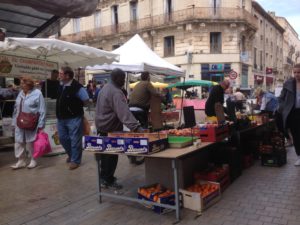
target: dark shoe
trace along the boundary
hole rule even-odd
[[[67,157],[66,162],[66,163],[70,163],[71,162],[70,157]]]
[[[71,162],[69,166],[69,169],[72,170],[77,169],[80,165],[73,162]]]
[[[101,182],[101,188],[107,189],[112,188],[118,190],[123,188],[123,187],[122,185],[117,183],[116,180],[114,182],[110,183],[107,182],[103,180]]]

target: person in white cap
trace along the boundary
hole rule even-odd
[[[4,42],[3,41],[5,40],[6,34],[6,29],[4,28],[0,28],[0,41]]]

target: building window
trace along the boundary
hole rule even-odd
[[[222,47],[221,32],[214,32],[210,33],[210,53],[222,53]]]
[[[254,69],[257,69],[257,48],[254,48],[253,55],[253,61]]]
[[[241,0],[241,4],[243,9],[245,9],[245,3],[246,5],[245,0]]]
[[[119,21],[118,20],[118,7],[119,6],[115,5],[111,7],[112,11],[111,9],[112,13],[112,24],[114,25],[118,25]]]
[[[73,29],[74,33],[79,33],[80,31],[80,18],[76,18],[74,19],[73,20]]]
[[[130,17],[131,21],[136,21],[138,16],[137,13],[138,5],[137,1],[131,1],[130,4]]]
[[[164,40],[164,56],[166,57],[170,56],[174,56],[174,36],[167,36],[169,37],[165,37]]]
[[[94,24],[95,28],[99,28],[101,25],[101,11],[96,11],[94,14]]]
[[[173,4],[173,1],[171,0],[165,0],[165,10],[164,8],[165,14],[171,15],[173,6],[172,2]]]
[[[112,46],[112,50],[114,50],[120,47],[120,44],[116,44]]]
[[[242,36],[242,43],[240,44],[242,44],[241,48],[242,52],[245,52],[246,50],[246,37],[244,36]]]
[[[73,20],[73,29],[74,33],[76,33],[80,32],[80,18],[76,18],[74,19]]]

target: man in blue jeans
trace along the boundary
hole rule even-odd
[[[59,72],[60,81],[61,83],[58,92],[58,97],[56,103],[56,114],[58,121],[57,125],[59,137],[60,142],[68,155],[67,161],[70,170],[74,170],[80,166],[82,155],[82,147],[83,125],[83,120],[84,112],[83,108],[84,104],[88,103],[89,99],[88,94],[83,86],[75,80],[73,79],[74,75],[73,70],[69,67],[62,67]]]

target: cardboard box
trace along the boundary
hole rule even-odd
[[[175,196],[174,192],[167,193],[166,195],[162,196],[159,195],[162,194],[166,193],[167,189],[163,187],[162,186],[160,190],[153,191],[155,192],[147,193],[150,195],[147,195],[147,196],[142,193],[141,194],[141,189],[147,189],[153,187],[155,187],[159,184],[152,184],[154,185],[145,186],[138,188],[138,199],[142,199],[146,200],[150,202],[154,202],[164,204],[171,205],[175,205]],[[149,203],[149,207],[147,203],[147,207],[151,208],[154,212],[161,214],[168,212],[170,212],[172,209],[165,208],[160,206],[151,205],[151,203]]]
[[[211,182],[205,182],[208,183],[213,183],[219,186],[217,190],[204,197],[199,193],[197,192],[191,192],[186,190],[180,189],[179,191],[182,195],[182,197],[183,207],[186,208],[196,211],[200,213],[220,200],[221,196],[220,185],[219,183]]]
[[[152,141],[149,140],[149,138],[125,138],[125,153],[128,154],[150,154],[161,151],[167,148],[168,146],[168,139],[160,139]]]
[[[159,139],[163,139],[167,138],[167,134],[165,133],[157,133],[159,132],[151,133],[142,133],[124,132],[111,132],[113,133],[108,133],[108,137],[115,137],[132,138],[147,138],[151,141],[154,141]]]
[[[83,136],[83,149],[91,151],[104,151],[104,137],[94,136]]]
[[[83,139],[83,149],[85,149],[90,151],[94,151],[105,152],[103,151],[112,152],[124,152],[125,148],[124,143],[124,139],[122,138],[103,137],[97,136],[84,136]]]
[[[104,137],[104,152],[116,152],[123,153],[125,151],[124,138],[110,137]]]

